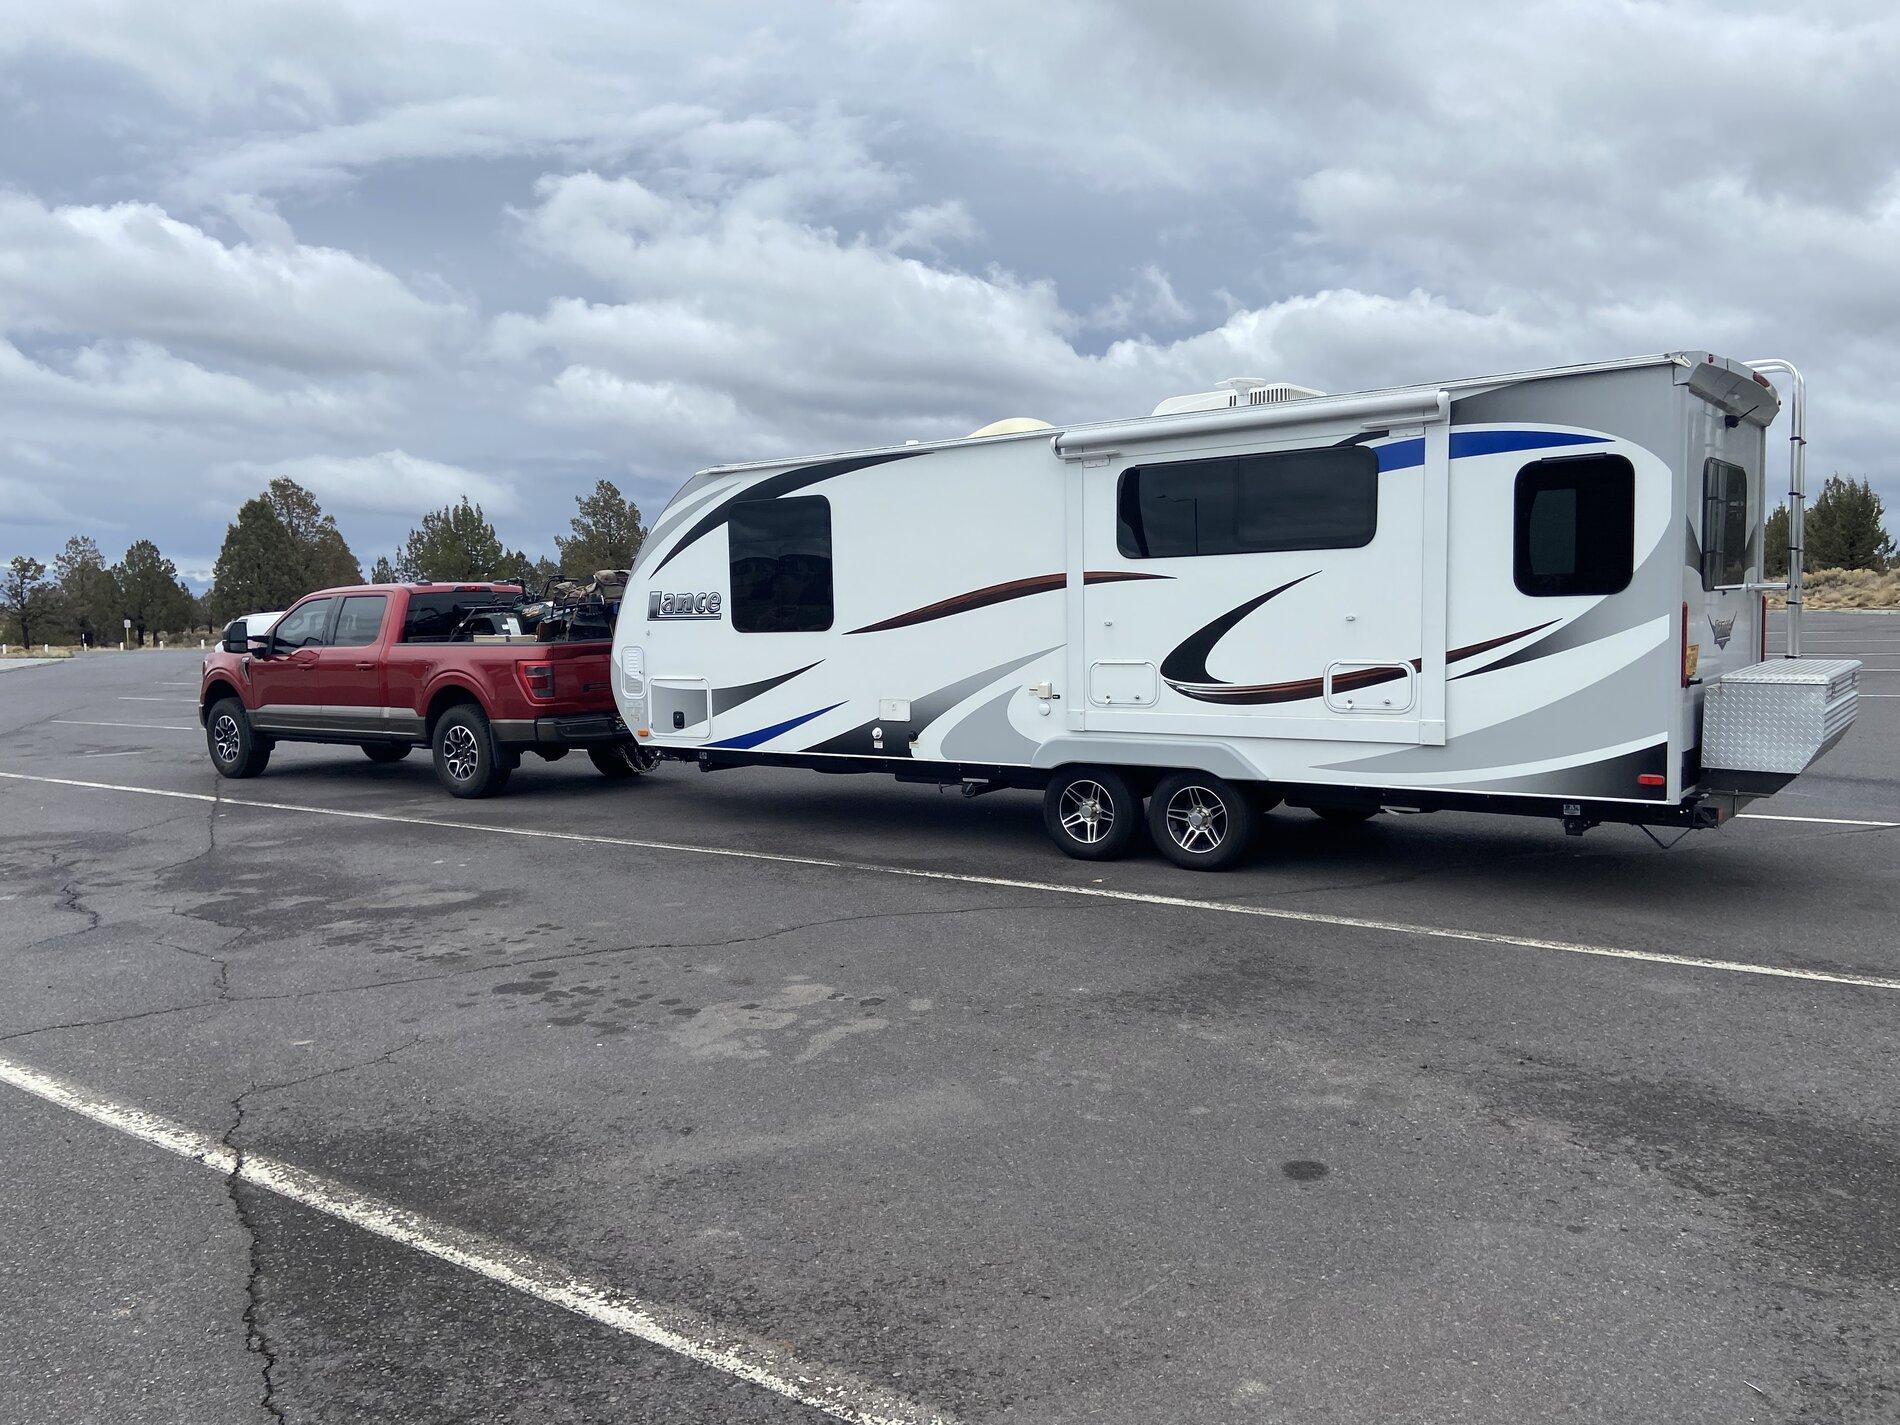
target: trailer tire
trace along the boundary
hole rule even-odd
[[[514,766],[495,739],[489,720],[477,705],[466,703],[450,707],[437,721],[432,738],[432,752],[437,777],[446,790],[458,798],[479,798],[495,795],[504,790]]]
[[[1198,772],[1175,772],[1164,777],[1151,795],[1148,813],[1149,832],[1162,854],[1181,867],[1205,871],[1224,870],[1236,863],[1249,849],[1258,820],[1255,804],[1242,788],[1220,777]]]
[[[398,742],[371,742],[361,744],[362,750],[371,762],[381,765],[397,763],[407,757],[412,749],[411,744]]]
[[[1046,829],[1064,853],[1074,858],[1095,861],[1115,859],[1128,852],[1141,827],[1141,798],[1129,780],[1114,769],[1102,767],[1073,767],[1059,772],[1044,791],[1043,816]]]
[[[218,773],[225,778],[240,779],[255,777],[264,771],[270,756],[271,744],[254,729],[240,700],[233,696],[216,701],[206,713],[205,724],[208,751]]]
[[[650,772],[657,766],[660,759],[657,753],[635,744],[622,743],[588,750],[589,759],[601,774],[611,780],[630,779]]]

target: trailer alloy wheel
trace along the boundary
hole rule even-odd
[[[447,710],[437,722],[431,744],[437,778],[451,794],[460,798],[477,798],[498,794],[506,785],[514,764],[495,740],[490,722],[478,706],[462,703]]]
[[[1198,870],[1221,870],[1233,865],[1248,849],[1256,824],[1256,806],[1240,787],[1221,778],[1204,773],[1180,772],[1164,777],[1152,795],[1148,815],[1151,834],[1162,853],[1177,865]]]
[[[1044,821],[1051,836],[1066,854],[1084,860],[1108,860],[1125,854],[1140,829],[1141,799],[1125,776],[1113,769],[1098,767],[1066,768],[1051,781],[1044,793]]]
[[[221,776],[234,779],[254,777],[264,770],[270,755],[270,744],[253,729],[243,705],[235,698],[224,698],[213,704],[206,717],[207,745],[215,767]]]

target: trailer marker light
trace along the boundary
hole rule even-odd
[[[1638,775],[1637,780],[1638,785],[1648,787],[1661,787],[1666,785],[1666,778],[1660,774],[1645,773]]]

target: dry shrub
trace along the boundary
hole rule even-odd
[[[1884,571],[1827,569],[1806,571],[1804,578],[1805,606],[1812,610],[1900,609],[1900,568]],[[1785,606],[1785,596],[1769,594],[1772,607]]]

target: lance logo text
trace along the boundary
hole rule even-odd
[[[720,619],[723,597],[719,592],[666,593],[648,591],[648,619]]]

